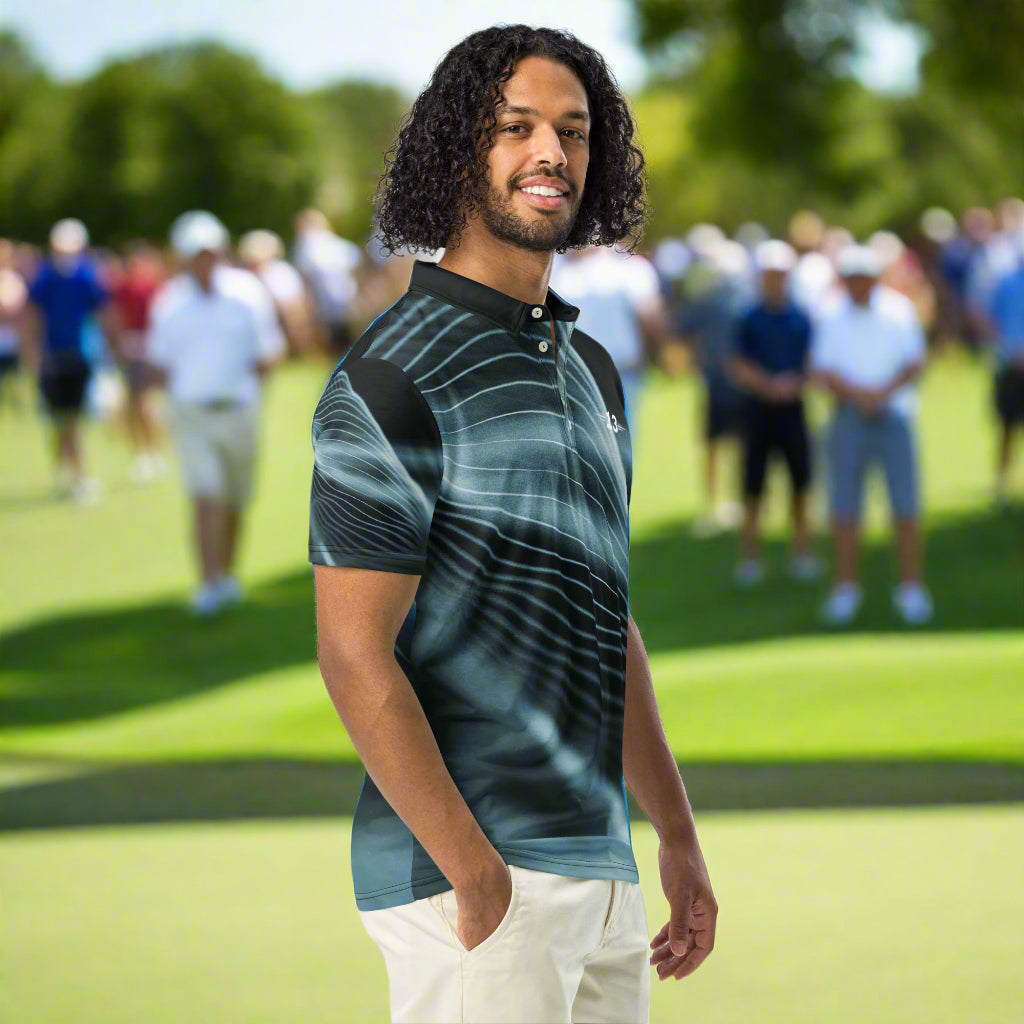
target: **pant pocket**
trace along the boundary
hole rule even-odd
[[[521,898],[521,888],[516,866],[509,865],[512,890],[510,903],[503,917],[494,931],[485,939],[468,951],[458,936],[458,905],[454,890],[448,890],[428,898],[430,902],[447,926],[453,945],[466,958],[476,958],[498,943],[509,929],[515,917]]]

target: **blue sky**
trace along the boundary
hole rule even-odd
[[[398,84],[410,95],[419,92],[442,53],[470,32],[504,20],[568,28],[605,55],[625,89],[635,89],[642,83],[644,63],[633,41],[629,4],[624,0],[490,0],[484,3],[454,0],[429,3],[419,0],[172,0],[0,0],[0,24],[25,34],[50,69],[65,79],[89,74],[107,58],[174,41],[214,38],[257,55],[271,71],[299,89],[346,77],[365,76]],[[905,36],[878,24],[866,33],[871,52],[857,64],[857,73],[872,85],[902,84],[912,79],[914,47]]]

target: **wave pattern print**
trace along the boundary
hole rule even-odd
[[[425,551],[433,504],[409,471],[430,458],[429,453],[409,445],[396,446],[384,433],[363,398],[353,390],[349,374],[343,370],[336,374],[320,402],[314,422],[314,468],[310,531],[310,549],[327,556],[326,564],[354,565],[353,556],[374,559],[373,568],[380,568],[379,559],[393,559],[397,571],[418,560],[415,553]]]
[[[451,776],[483,830],[509,863],[587,877],[637,879],[621,779],[628,582],[629,434],[611,430],[610,414],[624,422],[610,358],[593,343],[574,345],[572,323],[557,321],[554,347],[548,320],[514,334],[482,316],[411,291],[356,355],[356,360],[387,361],[407,375],[434,418],[440,439],[440,453],[408,448],[398,453],[340,369],[324,418],[336,433],[320,435],[316,458],[325,514],[313,531],[327,547],[343,536],[346,544],[401,561],[403,552],[424,551],[415,571],[422,573],[414,608],[399,637],[395,655],[416,691]],[[358,904],[364,910],[396,905],[446,888],[442,875],[367,776],[354,819],[352,857]],[[444,461],[436,496],[416,485],[417,469],[439,454]]]

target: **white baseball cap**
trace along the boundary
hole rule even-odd
[[[877,253],[868,246],[858,245],[850,245],[841,250],[836,259],[837,270],[841,278],[860,276],[876,278],[880,275],[882,268],[880,259]]]
[[[762,242],[755,248],[755,263],[759,271],[773,271],[788,272],[792,270],[796,264],[797,260],[796,252],[791,245],[784,241],[776,239],[771,239]]]
[[[204,251],[219,252],[228,247],[229,236],[226,228],[211,212],[201,210],[187,212],[178,217],[171,227],[170,238],[172,247],[179,256],[185,259],[189,259]]]
[[[51,229],[49,239],[51,249],[57,254],[72,256],[82,252],[88,244],[89,239],[88,232],[82,221],[74,218],[65,218],[55,223]]]
[[[279,235],[269,230],[257,229],[246,233],[238,242],[238,254],[243,261],[249,263],[257,263],[280,258],[284,251],[283,243]]]

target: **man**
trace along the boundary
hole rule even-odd
[[[1000,424],[1000,437],[997,460],[996,501],[1004,505],[1008,497],[1008,484],[1013,452],[1014,432],[1024,426],[1024,254],[1013,271],[1005,275],[997,284],[991,305],[991,319],[995,339],[994,348],[997,365],[995,383],[995,405]]]
[[[324,331],[326,349],[337,356],[347,351],[352,341],[349,323],[350,308],[357,295],[356,274],[362,262],[362,253],[357,245],[333,233],[325,215],[320,210],[308,209],[300,212],[295,219],[296,238],[293,257],[295,265],[308,284],[320,324]]]
[[[687,797],[657,713],[646,653],[627,608],[630,460],[622,390],[611,359],[598,343],[572,328],[577,311],[546,289],[554,251],[591,244],[609,245],[640,230],[645,216],[643,165],[627,106],[601,56],[566,33],[518,25],[475,32],[445,55],[403,127],[379,193],[378,228],[386,248],[446,249],[439,266],[416,263],[408,292],[367,330],[335,372],[315,413],[310,556],[315,565],[319,663],[329,692],[368,772],[352,826],[353,875],[362,921],[385,958],[394,1021],[647,1021],[650,958],[661,978],[691,974],[711,950],[717,911]],[[624,785],[628,785],[659,833],[661,878],[672,916],[650,945],[630,840]]]
[[[145,340],[152,303],[164,275],[160,254],[147,242],[135,242],[130,246],[123,267],[112,288],[112,297],[120,319],[120,327],[116,348],[116,356],[123,372],[127,387],[126,416],[129,437],[136,454],[133,475],[137,483],[146,483],[166,472],[166,462],[161,450],[162,430],[149,401],[152,381],[145,358]]]
[[[295,357],[309,354],[313,341],[313,328],[310,302],[303,279],[296,269],[284,259],[284,248],[281,238],[273,231],[258,229],[247,233],[239,240],[238,255],[243,265],[260,279],[272,298],[287,343],[289,355]]]
[[[854,620],[862,601],[857,569],[863,488],[866,474],[873,463],[879,463],[884,471],[894,520],[898,558],[899,583],[893,594],[894,608],[907,625],[925,624],[933,615],[933,601],[923,582],[918,477],[914,419],[916,397],[913,384],[923,369],[926,354],[924,336],[913,306],[906,298],[876,283],[882,269],[877,255],[868,247],[852,246],[840,253],[837,267],[848,296],[820,321],[811,362],[818,380],[835,396],[836,406],[829,439],[830,499],[835,561],[835,583],[822,612],[827,623],[844,626]]]
[[[738,319],[751,300],[750,286],[747,279],[748,257],[741,244],[721,237],[710,244],[703,259],[697,262],[688,275],[688,301],[682,317],[682,333],[691,342],[705,391],[703,423],[703,453],[704,511],[694,520],[693,531],[697,537],[707,537],[738,524],[739,510],[735,503],[720,499],[723,456],[734,447],[742,427],[742,396],[734,384],[729,369]]]
[[[261,284],[251,273],[224,265],[220,260],[229,242],[226,228],[211,214],[200,210],[181,215],[171,229],[171,244],[182,265],[182,272],[163,287],[153,307],[147,354],[172,402],[172,418],[186,487],[193,503],[194,535],[201,582],[192,600],[194,613],[209,617],[242,597],[234,569],[244,507],[249,500],[257,448],[260,383],[285,349],[272,301]]]
[[[738,327],[732,369],[737,385],[747,393],[744,414],[744,518],[741,535],[741,558],[735,570],[735,581],[745,587],[761,582],[764,572],[759,553],[758,530],[769,456],[776,453],[784,457],[790,477],[793,530],[793,552],[789,568],[795,579],[806,581],[817,580],[822,568],[812,552],[807,507],[811,476],[811,449],[803,401],[811,342],[811,323],[807,315],[788,299],[789,275],[796,263],[796,252],[784,241],[770,240],[759,245],[754,254],[761,281],[761,300],[742,317]]]
[[[116,339],[117,326],[108,294],[85,256],[88,234],[83,222],[68,218],[57,222],[50,232],[50,258],[45,261],[29,289],[29,300],[23,311],[23,357],[28,368],[38,374],[41,393],[53,420],[56,434],[57,488],[59,496],[69,496],[81,504],[90,504],[98,498],[101,488],[98,480],[86,476],[80,436],[80,420],[91,375],[88,333],[92,316],[98,316],[109,339]]]
[[[24,280],[16,266],[14,245],[10,240],[0,237],[0,405],[10,403],[17,406],[17,396],[12,386],[19,366],[19,354],[20,344],[18,327],[22,320],[28,293]]]
[[[616,367],[624,391],[626,420],[635,443],[638,404],[646,381],[648,367],[654,360],[656,353],[669,338],[660,284],[655,268],[644,256],[623,253],[607,247],[591,247],[584,251],[572,251],[554,264],[551,284],[562,298],[580,309],[576,327],[593,336],[598,334],[607,339],[606,348]]]

